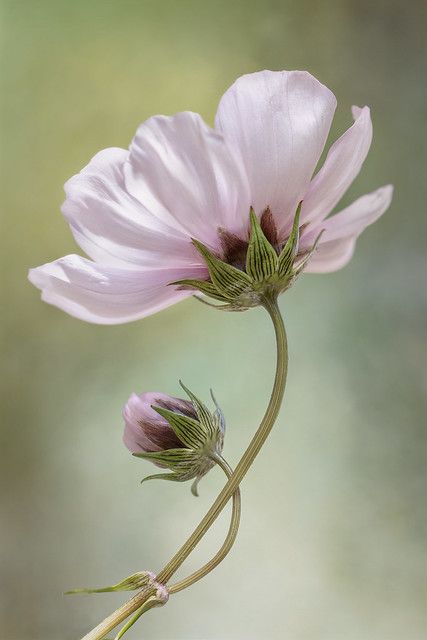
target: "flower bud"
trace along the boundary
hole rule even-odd
[[[123,440],[125,445],[135,456],[149,460],[160,467],[168,469],[170,473],[155,474],[144,479],[158,478],[178,481],[195,480],[191,491],[197,496],[197,482],[215,463],[215,457],[222,453],[225,425],[223,415],[212,394],[216,409],[213,413],[190,391],[181,383],[190,400],[179,399],[159,392],[147,392],[139,395],[131,394],[123,412],[125,427]]]

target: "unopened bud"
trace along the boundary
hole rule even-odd
[[[156,478],[177,481],[195,480],[191,491],[197,496],[197,481],[215,465],[215,457],[221,454],[224,437],[225,424],[222,412],[217,405],[215,411],[211,412],[194,394],[181,383],[182,387],[188,395],[189,401],[160,393],[150,392],[139,395],[132,394],[125,407],[123,414],[125,421],[124,442],[128,449],[137,457],[149,460],[158,466],[169,470],[169,473],[156,474],[143,480]]]

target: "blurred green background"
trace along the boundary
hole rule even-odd
[[[1,429],[1,640],[75,640],[124,599],[121,595],[62,597],[68,587],[109,584],[141,568],[157,569],[170,557],[204,513],[224,481],[217,470],[202,482],[200,499],[193,499],[186,485],[138,483],[151,470],[148,464],[132,458],[122,444],[121,408],[131,391],[158,390],[178,394],[178,377],[204,398],[212,385],[226,413],[228,425],[225,454],[234,465],[261,417],[270,391],[274,362],[272,330],[261,309],[242,314],[219,314],[191,300],[138,323],[102,328],[80,322],[40,302],[38,292],[25,280],[28,268],[77,250],[60,212],[64,181],[79,170],[101,147],[127,146],[138,124],[152,114],[196,110],[211,124],[219,98],[238,75],[260,69],[308,69],[336,93],[339,105],[332,133],[334,138],[350,124],[350,104],[372,105],[375,139],[366,166],[344,202],[386,183],[395,183],[396,195],[389,213],[360,239],[354,261],[343,271],[327,276],[305,276],[281,301],[290,340],[290,374],[285,404],[274,432],[243,485],[244,507],[240,537],[231,555],[213,574],[193,588],[173,597],[165,609],[148,614],[128,637],[158,640],[423,640],[427,635],[426,310],[426,204],[427,116],[425,80],[426,3],[420,2],[350,0],[339,2],[252,0],[168,1],[2,0],[2,233],[3,417]],[[228,522],[225,514],[185,567],[185,573],[217,550]]]

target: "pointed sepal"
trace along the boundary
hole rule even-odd
[[[191,474],[197,461],[198,456],[193,450],[186,448],[174,448],[156,452],[145,452],[133,453],[134,456],[140,458],[152,461],[181,475]]]
[[[276,251],[263,233],[260,223],[252,207],[250,213],[250,221],[251,227],[249,244],[246,257],[246,272],[252,278],[253,282],[258,283],[263,282],[271,277],[276,273],[278,264],[278,257]]]
[[[152,408],[160,415],[165,418],[181,442],[189,448],[194,449],[199,449],[203,447],[206,442],[206,429],[205,425],[202,421],[198,421],[188,416],[183,415],[167,409],[153,405]]]
[[[212,282],[216,288],[218,293],[228,300],[234,300],[243,293],[248,292],[251,288],[251,278],[244,272],[238,269],[232,265],[222,261],[210,251],[207,247],[197,240],[193,239],[193,243],[203,258],[208,268],[210,277]]]
[[[141,480],[141,484],[147,481],[156,479],[158,480],[162,480],[178,482],[182,482],[186,480],[186,478],[181,477],[175,473],[171,472],[172,473],[164,473],[154,474],[147,476]]]
[[[210,389],[210,393],[213,401],[215,405],[216,409],[214,413],[214,417],[216,422],[217,427],[224,436],[225,430],[225,419],[224,414],[222,410],[217,401],[212,389]]]
[[[215,431],[213,427],[213,422],[211,413],[202,401],[188,388],[184,384],[180,379],[179,383],[181,387],[185,392],[188,396],[192,403],[197,414],[199,420],[201,424],[205,428],[207,433],[211,436],[215,436]]]
[[[289,237],[282,250],[278,259],[278,272],[279,278],[283,278],[291,274],[293,267],[294,260],[298,252],[299,238],[299,220],[302,203],[301,201],[297,208],[295,215],[291,232]]]
[[[222,302],[228,302],[228,298],[221,295],[215,285],[210,282],[204,280],[190,279],[185,279],[176,281],[170,283],[170,285],[178,285],[182,289],[193,289],[198,291],[207,296]]]
[[[65,595],[88,594],[114,592],[135,590],[146,587],[152,583],[155,578],[155,574],[149,571],[143,571],[134,573],[118,583],[110,586],[97,588],[82,588],[70,590],[64,593]]]
[[[191,486],[191,492],[193,496],[198,497],[199,497],[198,489],[198,485],[200,481],[201,477],[196,477]]]
[[[205,305],[210,307],[221,311],[234,312],[241,312],[246,310],[249,308],[242,305],[234,305],[233,303],[221,304],[213,304],[199,296],[195,295],[195,299]]]

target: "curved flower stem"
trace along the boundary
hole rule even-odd
[[[224,559],[231,549],[235,541],[240,523],[241,507],[241,496],[239,486],[233,494],[232,498],[233,502],[232,509],[232,515],[228,532],[225,540],[222,546],[215,556],[201,568],[179,582],[173,585],[168,588],[170,594],[178,592],[190,586],[212,571]],[[229,479],[231,478],[233,471],[226,461],[219,455],[215,455],[211,457],[222,469]]]
[[[159,583],[166,584],[192,551],[216,519],[236,490],[259,452],[270,432],[279,412],[284,393],[286,383],[288,359],[286,333],[282,317],[275,297],[265,297],[264,305],[272,320],[276,336],[277,356],[276,370],[273,388],[268,406],[260,425],[249,445],[228,481],[205,516],[188,539],[171,560],[155,578]],[[143,589],[109,616],[81,640],[100,640],[131,614],[138,610],[147,599],[148,595],[147,589]]]
[[[231,477],[207,513],[193,533],[162,571],[157,575],[156,580],[165,585],[181,565],[216,519],[247,472],[269,434],[278,414],[284,393],[287,370],[287,348],[286,335],[283,320],[276,300],[265,299],[265,306],[272,319],[275,330],[277,349],[277,360],[275,380],[270,400],[264,417],[258,429]]]

